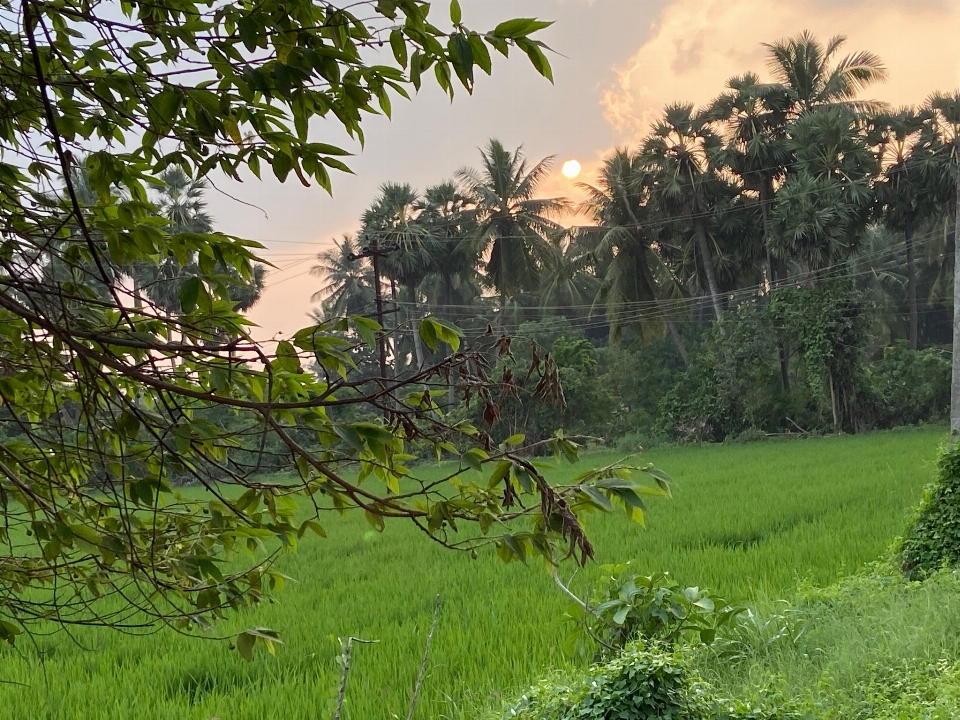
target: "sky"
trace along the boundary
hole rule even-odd
[[[458,168],[479,164],[479,148],[495,137],[508,148],[520,147],[532,162],[555,155],[554,171],[543,187],[544,195],[577,197],[576,181],[590,182],[605,155],[618,146],[636,147],[665,104],[676,101],[704,104],[720,93],[727,78],[752,70],[767,78],[764,43],[810,30],[822,40],[841,34],[848,38],[839,55],[865,49],[880,55],[889,70],[888,82],[867,89],[862,96],[898,105],[920,103],[933,91],[960,88],[960,43],[955,42],[960,20],[958,0],[461,0],[464,23],[480,31],[510,17],[535,17],[555,23],[537,36],[552,48],[553,84],[538,75],[523,55],[495,59],[492,77],[480,76],[472,97],[461,91],[452,102],[435,87],[426,85],[411,101],[395,100],[392,119],[372,117],[366,121],[364,148],[351,144],[337,129],[320,121],[310,128],[312,139],[338,143],[356,153],[348,162],[355,174],[333,174],[333,196],[318,187],[305,188],[294,178],[283,185],[272,179],[216,180],[206,199],[217,230],[263,242],[262,256],[273,264],[261,302],[249,312],[258,340],[286,336],[309,324],[310,298],[322,281],[309,273],[317,253],[332,246],[334,239],[357,229],[361,212],[371,204],[383,182],[407,182],[419,189],[452,177]],[[563,161],[576,158],[584,169],[575,182],[560,174]],[[439,0],[432,11],[446,18],[446,2]]]

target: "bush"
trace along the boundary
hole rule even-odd
[[[925,493],[923,500],[908,528],[900,549],[901,568],[910,579],[924,578],[944,566],[956,566],[960,560],[960,447],[948,447],[943,450],[938,464],[939,468],[937,480]]]
[[[910,350],[903,341],[895,345],[885,348],[882,359],[873,363],[868,367],[867,374],[877,407],[879,424],[888,427],[941,420],[947,417],[949,411],[951,366],[948,358],[938,348],[930,348],[919,351]]]
[[[653,720],[783,720],[799,717],[789,710],[765,708],[750,702],[724,699],[717,696],[712,688],[688,670],[683,654],[678,651],[671,651],[656,643],[630,645],[612,660],[591,667],[587,672],[566,680],[546,681],[530,690],[501,716],[506,720]]]

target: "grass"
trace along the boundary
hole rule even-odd
[[[826,589],[801,591],[792,605],[768,603],[734,631],[732,640],[696,652],[696,668],[723,696],[754,699],[775,697],[818,718],[954,719],[960,699],[960,573],[946,571],[921,583],[905,581],[895,568],[880,566],[878,570],[845,579]]]
[[[250,665],[220,642],[206,643],[166,631],[142,638],[94,630],[48,636],[0,653],[0,718],[202,720],[213,718],[329,718],[340,678],[338,637],[356,636],[380,642],[354,647],[344,719],[405,718],[436,594],[442,595],[443,607],[417,715],[421,718],[462,718],[513,696],[545,671],[570,664],[559,649],[565,631],[557,621],[566,604],[542,566],[503,565],[490,551],[475,560],[435,547],[410,525],[388,525],[385,534],[372,533],[359,514],[325,522],[329,539],[302,543],[299,554],[283,557],[280,569],[294,579],[274,603],[233,618],[220,629],[225,635],[257,624],[279,630],[285,642],[273,657],[263,653]],[[732,599],[787,596],[800,581],[826,585],[881,555],[930,480],[943,428],[921,430],[786,442],[656,449],[644,456],[675,478],[675,498],[651,508],[646,531],[617,516],[591,518],[590,532],[601,562],[632,560],[640,571],[668,570],[683,583],[706,586]],[[582,462],[607,463],[615,456],[596,453]]]

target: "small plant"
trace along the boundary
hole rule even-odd
[[[730,605],[725,600],[695,586],[683,587],[666,572],[644,576],[629,572],[630,563],[600,566],[604,575],[586,602],[571,605],[564,617],[572,626],[569,641],[570,649],[585,655],[591,647],[595,648],[595,657],[604,657],[625,647],[628,642],[638,639],[656,640],[672,647],[684,639],[709,645],[716,637],[718,629],[731,623],[745,608]]]

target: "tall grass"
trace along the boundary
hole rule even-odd
[[[570,663],[560,649],[564,630],[557,621],[566,604],[542,565],[503,564],[489,552],[474,560],[433,546],[414,527],[390,523],[383,534],[372,533],[361,515],[326,520],[328,540],[303,541],[298,554],[282,557],[280,569],[293,579],[275,602],[235,617],[216,630],[225,635],[256,624],[280,630],[284,641],[274,656],[262,654],[250,665],[220,642],[205,643],[167,630],[144,638],[88,629],[45,637],[0,651],[0,720],[29,717],[63,720],[193,720],[257,718],[309,719],[330,717],[340,676],[338,636],[380,640],[377,644],[355,646],[343,717],[354,720],[405,717],[436,595],[442,595],[443,606],[417,714],[418,718],[460,718],[515,694],[549,669]],[[901,529],[907,512],[931,478],[942,428],[778,443],[657,449],[644,455],[675,478],[675,498],[652,506],[645,530],[619,517],[593,516],[589,528],[600,562],[632,560],[640,571],[668,570],[684,583],[706,586],[730,598],[780,597],[803,579],[823,585],[879,556]],[[597,453],[582,462],[607,463],[616,456]],[[588,580],[591,569],[580,570],[573,584]]]

